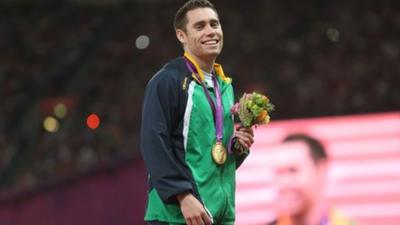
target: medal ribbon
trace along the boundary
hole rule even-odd
[[[190,72],[192,72],[201,85],[213,112],[213,116],[215,124],[216,132],[216,136],[217,142],[218,142],[222,143],[223,133],[223,112],[222,99],[218,83],[215,75],[212,76],[213,83],[216,97],[216,102],[213,100],[204,82],[204,77],[205,77],[203,72],[194,60],[186,53],[185,53],[184,57],[183,57],[186,63],[186,65]],[[220,70],[220,65],[218,69],[217,71]]]

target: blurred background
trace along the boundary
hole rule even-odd
[[[138,140],[142,99],[146,83],[161,66],[171,59],[182,55],[182,50],[175,36],[172,21],[176,11],[185,1],[178,0],[61,0],[56,2],[47,0],[0,0],[0,224],[12,225],[23,224],[91,224],[142,225],[146,199],[146,173],[140,156]],[[218,9],[225,37],[223,51],[218,61],[223,64],[225,72],[233,78],[237,98],[245,91],[257,90],[267,94],[276,106],[271,125],[256,131],[256,139],[270,139],[270,142],[255,146],[255,152],[264,150],[268,145],[279,142],[285,133],[298,129],[317,135],[328,143],[350,139],[374,149],[365,151],[358,145],[347,145],[341,152],[358,150],[352,162],[363,160],[380,165],[377,170],[391,172],[386,185],[376,186],[364,190],[378,190],[387,195],[369,199],[353,197],[347,201],[372,202],[369,211],[376,211],[372,203],[387,199],[391,200],[387,210],[371,219],[353,212],[365,208],[343,207],[344,211],[368,224],[400,224],[400,192],[392,188],[400,185],[400,118],[400,3],[394,0],[335,1],[319,0],[296,1],[292,0],[237,1],[219,0],[213,2]],[[254,221],[242,219],[247,206],[238,209],[238,224],[263,224],[274,216],[269,203],[259,205],[250,203],[250,207],[267,210],[258,213]],[[322,122],[314,117],[340,124],[324,133],[308,130]],[[286,125],[278,129],[271,129],[297,120],[306,121],[302,126]],[[239,181],[237,203],[239,207],[243,188]],[[267,177],[263,186],[257,186],[257,191],[269,190]],[[376,139],[375,146],[362,141]]]

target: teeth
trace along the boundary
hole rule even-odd
[[[215,40],[212,40],[204,42],[204,44],[215,44],[218,42]]]

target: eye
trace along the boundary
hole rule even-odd
[[[198,25],[195,25],[195,29],[197,30],[201,30],[203,27],[204,26],[200,24],[196,24]]]
[[[218,21],[215,21],[211,22],[211,25],[213,28],[217,28],[219,26],[219,22]]]
[[[294,167],[291,167],[288,172],[292,174],[294,174],[298,172],[298,169]]]

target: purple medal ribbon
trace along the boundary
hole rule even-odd
[[[215,76],[216,75],[212,76],[213,83],[216,97],[216,104],[213,100],[205,84],[201,79],[196,68],[190,60],[184,56],[185,61],[188,69],[189,69],[189,71],[193,73],[201,84],[208,101],[213,112],[213,115],[214,121],[216,125],[216,136],[217,142],[218,142],[222,143],[223,135],[223,109],[220,90],[219,87],[217,80]]]

